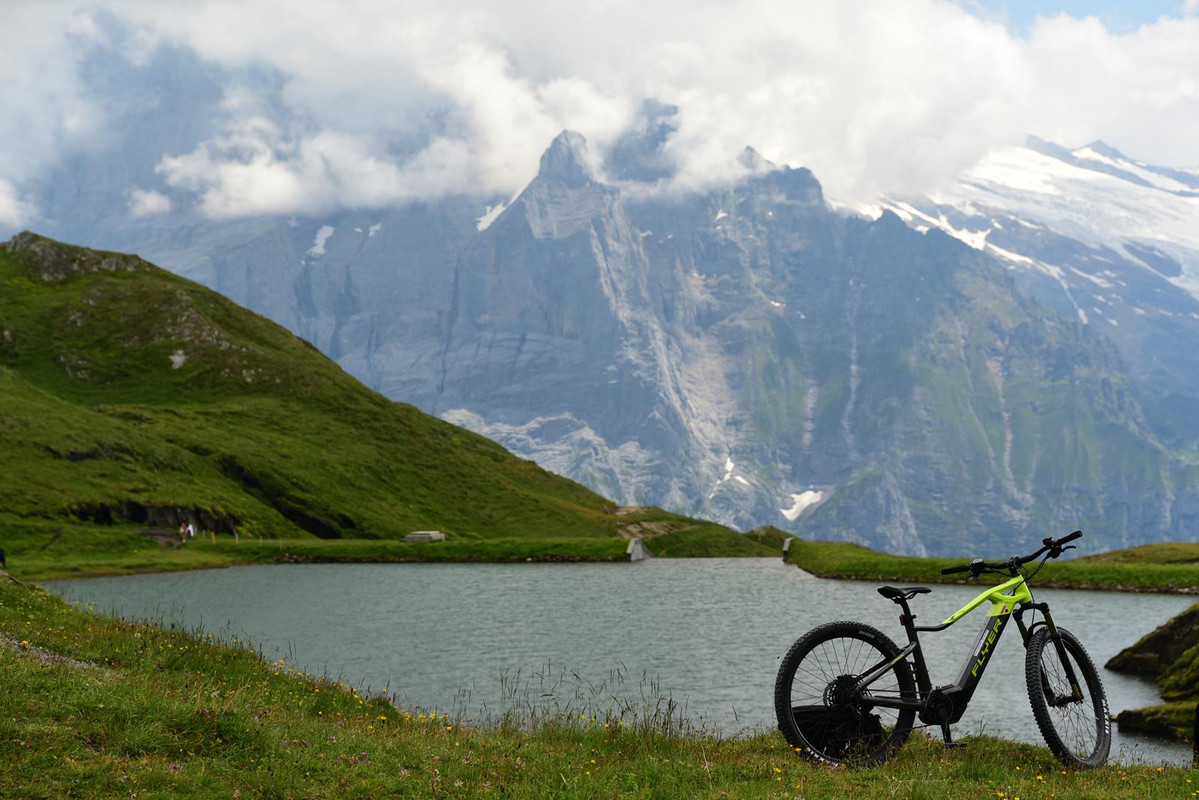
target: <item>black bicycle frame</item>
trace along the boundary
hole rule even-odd
[[[917,685],[917,697],[913,699],[883,695],[863,695],[863,700],[873,706],[924,712],[931,697],[937,693],[949,699],[952,708],[946,719],[923,720],[927,722],[956,723],[964,713],[987,667],[1010,618],[1014,616],[1026,648],[1033,628],[1042,623],[1047,626],[1072,689],[1072,700],[1080,700],[1082,696],[1078,681],[1047,606],[1043,603],[1020,603],[1014,611],[1007,611],[988,617],[965,664],[957,682],[933,689],[918,637],[919,632],[935,632],[945,630],[956,621],[950,621],[934,626],[917,626],[906,601],[899,601],[903,613],[899,619],[908,636],[908,644],[897,657],[880,662],[864,673],[856,686],[860,693],[900,661],[910,656]],[[1045,619],[1030,628],[1024,623],[1023,614],[1029,611],[1040,611]],[[1050,698],[1052,703],[1068,702],[1067,698]]]

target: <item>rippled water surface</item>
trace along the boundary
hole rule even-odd
[[[246,566],[220,570],[47,582],[46,587],[69,600],[127,616],[173,622],[253,641],[268,658],[288,657],[295,665],[362,687],[389,688],[403,706],[492,714],[503,705],[503,674],[509,689],[537,675],[568,676],[556,694],[590,693],[589,684],[634,700],[641,696],[643,676],[656,691],[684,705],[688,715],[727,735],[773,728],[772,686],[782,653],[807,629],[833,619],[858,619],[875,625],[902,644],[896,606],[877,595],[869,582],[818,580],[774,559],[654,560],[631,564],[403,564]],[[1076,633],[1098,665],[1194,601],[1186,597],[1081,591],[1034,591],[1037,601],[1049,601],[1057,622]],[[980,730],[1040,743],[1024,687],[1024,652],[1014,625],[1006,633],[963,720],[954,729],[958,737]],[[934,685],[954,682],[984,620],[982,609],[946,631],[921,637]],[[979,588],[940,585],[912,602],[921,624],[938,623],[974,596]],[[1155,685],[1101,670],[1113,713],[1158,702]],[[1120,735],[1113,725],[1113,752],[1125,759],[1189,761],[1190,747],[1151,744]],[[532,678],[532,697],[540,694],[541,678]],[[625,678],[622,686],[612,684],[614,670]]]

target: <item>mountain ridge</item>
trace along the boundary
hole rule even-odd
[[[1011,173],[1032,158],[1103,186],[1094,214],[1063,201],[1055,208],[1070,227],[1059,229],[1011,213],[996,226],[970,206],[909,199],[887,199],[882,218],[857,221],[830,206],[817,179],[806,169],[776,168],[751,153],[732,184],[689,192],[667,191],[672,108],[652,105],[599,165],[574,133],[560,138],[563,174],[556,176],[557,154],[515,199],[448,197],[398,208],[212,222],[183,209],[102,233],[103,238],[145,241],[154,257],[286,325],[374,389],[499,440],[521,455],[632,505],[658,504],[744,528],[770,523],[813,538],[846,538],[902,553],[945,552],[966,534],[1037,541],[1048,531],[1083,527],[1115,547],[1168,537],[1192,538],[1193,444],[1199,441],[1199,376],[1185,361],[1199,341],[1185,288],[1192,270],[1182,241],[1131,240],[1119,248],[1081,236],[1112,196],[1125,202],[1148,187],[1026,149],[1025,161],[998,164]],[[1153,300],[1157,310],[1118,305],[1119,279]],[[1120,169],[1150,182],[1170,177],[1131,162]],[[1025,240],[1062,259],[1020,253]],[[1165,191],[1157,209],[1190,199]],[[1103,147],[1079,163],[1115,158]],[[1033,178],[1051,188],[1056,172]],[[932,306],[924,286],[938,287]]]

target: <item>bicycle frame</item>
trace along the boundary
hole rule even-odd
[[[1082,699],[1077,679],[1065,653],[1047,604],[1035,602],[1023,576],[1015,575],[1008,580],[981,593],[939,625],[931,626],[916,626],[906,600],[897,600],[903,611],[900,621],[908,636],[908,643],[896,658],[881,662],[865,672],[857,684],[855,691],[862,692],[901,660],[911,657],[918,689],[916,699],[882,695],[862,695],[873,706],[920,711],[923,722],[946,724],[960,720],[986,669],[1009,620],[1014,616],[1026,647],[1032,630],[1023,621],[1023,614],[1031,610],[1040,611],[1044,617],[1043,624],[1047,625],[1066,671],[1073,697],[1055,698],[1060,702]],[[934,688],[931,684],[927,667],[918,638],[918,633],[942,631],[956,623],[986,602],[991,604],[986,621],[955,683]],[[929,701],[938,698],[939,708],[931,708]],[[948,699],[948,707],[937,696]]]

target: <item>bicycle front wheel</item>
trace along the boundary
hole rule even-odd
[[[775,683],[775,705],[779,727],[790,744],[812,758],[827,763],[857,765],[882,763],[905,741],[913,725],[915,711],[875,706],[871,699],[881,696],[916,700],[916,689],[909,662],[899,658],[900,650],[892,640],[873,627],[858,622],[834,622],[820,626],[800,638],[784,657]],[[861,676],[881,665],[888,665],[884,674],[861,691],[854,691]]]
[[[1041,627],[1030,637],[1026,654],[1026,682],[1031,706],[1039,728],[1050,749],[1060,761],[1071,766],[1092,767],[1104,765],[1109,754],[1111,735],[1108,703],[1098,672],[1082,644],[1067,630],[1058,628],[1063,648],[1077,681],[1080,697],[1075,696],[1063,662],[1047,628]]]

